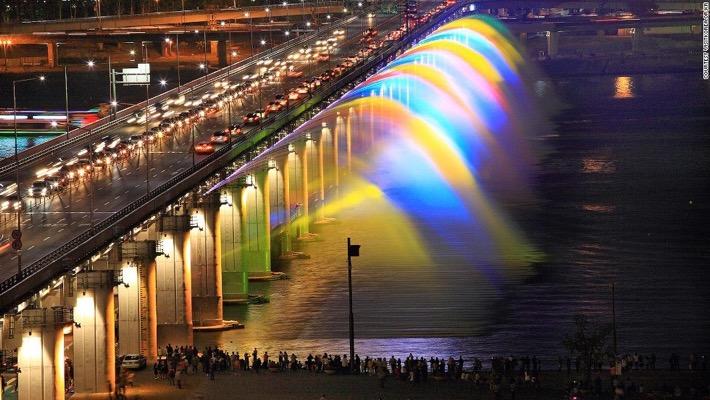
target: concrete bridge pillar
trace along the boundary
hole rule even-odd
[[[271,251],[283,257],[291,253],[292,249],[289,232],[289,227],[290,223],[286,205],[286,182],[285,175],[286,170],[285,163],[285,158],[280,161],[273,159],[268,161],[267,170],[267,174],[269,194],[270,227],[272,234],[272,247]]]
[[[292,254],[293,246],[292,209],[293,211],[291,193],[290,164],[289,159],[292,158],[292,153],[288,153],[282,158],[276,164],[280,170],[281,176],[283,181],[282,188],[283,203],[281,212],[280,229],[281,252],[280,257],[288,257]]]
[[[172,42],[168,42],[164,41],[162,43],[161,49],[161,53],[163,57],[171,57],[172,55]]]
[[[290,144],[289,151],[284,166],[284,187],[288,192],[285,196],[284,202],[289,221],[289,235],[291,239],[301,239],[309,235],[308,197],[304,195],[307,193],[307,171],[304,148],[304,144]]]
[[[520,32],[518,36],[520,45],[524,47],[528,44],[527,43],[528,36],[527,32]]]
[[[335,176],[337,176],[337,171],[333,163],[337,164],[337,150],[334,146],[335,139],[333,133],[325,121],[323,122],[318,143],[318,204],[316,224],[323,224],[332,222],[335,220],[326,216],[326,207],[327,191],[331,186]]]
[[[242,240],[241,215],[241,189],[235,185],[229,185],[221,190],[218,224],[217,230],[219,237],[219,255],[221,263],[222,283],[222,292],[223,302],[242,302],[248,300],[248,273],[242,262],[242,251],[241,244]]]
[[[340,153],[341,151],[340,146],[341,136],[343,136],[345,132],[345,120],[338,111],[336,117],[335,125],[333,133],[333,172],[333,184],[335,189],[335,193],[336,199],[339,195],[340,175],[341,174],[340,167]]]
[[[271,275],[271,223],[270,219],[271,213],[270,208],[271,204],[269,182],[269,170],[265,169],[247,176],[245,184],[241,189],[240,199],[241,207],[241,251],[243,267],[249,273],[249,277],[257,278]]]
[[[223,67],[227,65],[228,61],[227,54],[227,41],[221,40],[217,42],[217,57],[219,65]]]
[[[555,58],[558,54],[559,43],[559,39],[560,33],[555,31],[546,31],[547,41],[547,53],[550,58]]]
[[[118,350],[120,355],[131,354],[141,354],[154,361],[157,356],[157,323],[156,300],[156,263],[152,260],[146,260],[141,262],[126,262],[121,266],[120,271],[122,282],[117,286],[118,296]]]
[[[75,393],[106,393],[115,387],[115,333],[114,280],[113,271],[88,271],[77,274],[76,282],[74,316],[75,326],[73,330],[73,358]]]
[[[640,26],[638,26],[634,28],[632,35],[632,51],[633,53],[637,53],[641,51],[642,49],[642,45],[644,34],[644,28]]]
[[[158,232],[158,240],[162,251],[155,259],[155,278],[156,284],[155,297],[157,329],[157,345],[162,348],[168,344],[175,345],[193,345],[192,322],[192,303],[189,234],[189,215],[167,215],[161,216]]]
[[[217,231],[219,201],[213,201],[216,196],[210,196],[201,205],[190,210],[191,225],[189,233],[189,253],[192,295],[192,316],[193,326],[206,326],[221,325],[223,321],[221,270],[219,265]]]
[[[53,68],[57,66],[57,46],[55,42],[48,42],[47,44],[46,42],[47,52],[47,57],[48,67]]]
[[[47,308],[26,309],[21,312],[22,327],[18,334],[21,338],[21,345],[18,350],[18,366],[21,372],[18,376],[18,400],[59,400],[65,398],[64,375],[64,329],[71,327],[70,310],[60,305],[59,307]]]
[[[346,118],[345,127],[345,144],[347,172],[351,174],[352,168],[352,129],[354,124],[357,123],[357,116],[355,111],[353,107],[350,107]]]
[[[141,354],[152,360],[157,357],[157,335],[155,305],[155,276],[156,240],[145,240],[150,236],[155,237],[155,233],[149,234],[142,231],[131,240],[116,244],[109,250],[106,256],[94,261],[92,269],[111,271],[117,275],[116,283],[117,305],[117,318],[118,334],[117,339],[119,355],[134,354]]]

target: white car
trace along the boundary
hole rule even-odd
[[[146,358],[142,355],[138,354],[129,354],[125,356],[122,361],[121,367],[127,369],[142,369],[146,368],[147,364]]]

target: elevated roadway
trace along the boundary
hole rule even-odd
[[[242,136],[209,156],[194,155],[193,143],[207,140],[212,132],[223,129],[232,122],[301,82],[301,78],[265,87],[260,91],[234,102],[230,110],[225,108],[201,122],[190,131],[164,137],[152,145],[148,155],[145,150],[126,160],[96,171],[92,180],[85,179],[47,197],[26,198],[21,218],[23,249],[21,254],[5,247],[0,255],[0,307],[5,309],[60,272],[73,267],[105,243],[124,234],[132,227],[226,165],[240,153],[254,145],[258,140],[299,115],[306,107],[328,93],[315,91],[312,99],[306,99],[270,119],[268,128],[264,125],[246,129]],[[182,91],[188,99],[201,97],[212,92],[215,82],[226,80],[238,81],[266,58],[277,59],[316,41],[330,37],[334,29],[343,29],[345,36],[329,62],[301,63],[299,67],[305,77],[316,76],[362,48],[359,39],[367,26],[376,26],[381,35],[398,27],[399,17],[384,18],[349,18],[331,27],[288,43],[272,52],[216,72],[185,86]],[[145,104],[140,104],[131,109],[122,111],[114,121],[97,124],[91,132],[72,132],[69,139],[60,139],[55,143],[29,150],[22,156],[19,175],[21,190],[25,191],[35,179],[36,171],[61,158],[71,158],[88,145],[106,135],[124,139],[144,132],[147,126],[129,122],[134,112],[142,110]],[[371,56],[345,79],[342,84],[353,79],[382,62],[385,54],[392,55],[408,41],[401,41],[379,51],[378,56]],[[0,229],[7,234],[16,227],[16,213],[6,212],[0,216]],[[6,165],[0,168],[0,181],[11,181],[15,178],[14,165],[4,160]],[[154,103],[176,95],[172,90],[149,101]],[[148,128],[156,126],[159,120],[150,120]],[[329,90],[336,90],[339,83],[333,83]],[[18,273],[18,254],[22,268]],[[176,108],[175,112],[181,112],[185,108]]]

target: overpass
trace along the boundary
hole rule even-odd
[[[56,20],[17,22],[0,24],[0,34],[11,35],[30,35],[45,36],[69,34],[71,32],[83,33],[90,32],[106,34],[110,34],[115,31],[154,29],[173,29],[177,26],[190,25],[206,25],[217,28],[222,21],[235,23],[242,21],[276,18],[287,18],[305,15],[334,14],[343,13],[343,2],[331,1],[283,5],[275,5],[270,7],[256,6],[210,10],[190,10],[115,16],[107,16]]]

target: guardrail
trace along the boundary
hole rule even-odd
[[[51,155],[67,146],[75,144],[83,140],[98,136],[107,130],[124,123],[131,116],[135,113],[143,110],[146,106],[146,100],[117,112],[115,117],[105,117],[85,126],[70,131],[68,137],[64,134],[53,139],[18,153],[19,164],[14,156],[8,157],[0,160],[0,177],[12,171],[18,166],[22,167],[48,155]],[[254,65],[258,59],[278,56],[299,46],[317,36],[322,31],[315,31],[305,35],[292,39],[272,50],[253,55],[246,59],[213,72],[185,84],[178,88],[174,88],[147,100],[149,106],[174,95],[186,94],[222,79],[229,74],[239,72]],[[336,22],[328,26],[328,29],[334,29],[353,21],[357,17],[349,17]]]
[[[79,262],[87,258],[124,233],[124,229],[138,225],[149,215],[163,209],[165,205],[187,192],[231,162],[239,155],[269,135],[285,126],[306,110],[323,99],[335,93],[349,83],[384,65],[388,59],[436,26],[447,21],[466,8],[456,7],[445,10],[432,21],[416,29],[408,35],[380,53],[367,59],[359,66],[335,82],[320,87],[313,93],[313,97],[302,101],[301,105],[272,116],[264,121],[246,137],[241,138],[219,149],[209,156],[129,204],[112,215],[25,268],[19,273],[0,283],[0,312],[3,312],[44,285],[56,276],[73,267]]]

